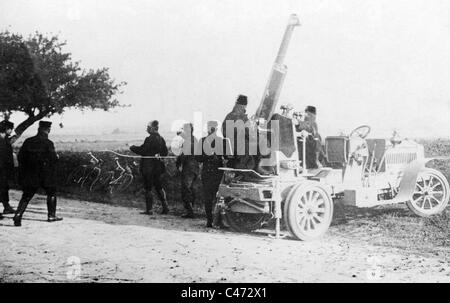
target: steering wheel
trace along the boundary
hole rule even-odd
[[[349,137],[355,136],[356,135],[363,139],[367,137],[371,130],[371,128],[370,127],[366,125],[363,125],[356,128],[350,133]]]

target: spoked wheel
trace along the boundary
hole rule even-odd
[[[90,193],[91,192],[96,189],[95,188],[96,184],[100,181],[101,175],[102,172],[100,168],[98,168],[91,172],[91,174],[94,174],[93,178],[91,178],[90,184],[88,189],[89,189]],[[96,170],[96,174],[95,172]]]
[[[248,233],[256,230],[262,227],[262,225],[268,221],[271,217],[271,215],[266,213],[247,213],[232,211],[229,207],[229,203],[227,208],[226,206],[224,217],[230,228],[234,230],[234,231]],[[228,201],[232,200],[231,198],[227,198]]]
[[[256,230],[261,228],[264,223],[266,222],[269,217],[267,214],[259,213],[240,213],[227,210],[225,213],[225,218],[230,227],[235,231],[239,232],[248,233]]]
[[[449,193],[450,189],[448,181],[442,173],[433,169],[426,169],[420,173],[417,179],[414,193],[411,200],[407,202],[407,207],[418,216],[427,217],[440,213],[445,209],[448,204],[450,198]]]
[[[94,182],[92,186],[91,185],[93,191],[104,190],[105,190],[108,188],[109,184],[113,177],[111,173],[109,173],[99,177],[96,182]]]
[[[325,189],[319,184],[308,183],[297,187],[294,187],[286,200],[284,207],[284,214],[286,225],[292,234],[299,239],[304,241],[316,239],[323,235],[328,229],[331,223],[333,214],[333,202],[331,197]]]
[[[81,184],[82,189],[83,188],[86,188],[90,191],[92,191],[93,185],[98,179],[100,174],[100,170],[94,168],[87,176],[83,181]]]
[[[133,178],[133,176],[129,174],[126,174],[122,176],[120,180],[116,185],[111,188],[111,193],[115,191],[116,192],[123,192],[132,184],[134,176]]]
[[[69,174],[69,176],[66,181],[66,184],[69,185],[74,184],[78,184],[82,181],[85,171],[85,167],[81,166],[79,167],[78,167],[73,171]]]

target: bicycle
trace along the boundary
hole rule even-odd
[[[111,194],[115,192],[122,192],[126,190],[130,186],[134,180],[133,169],[127,164],[125,164],[125,169],[119,162],[119,160],[116,156],[114,159],[116,166],[114,170],[106,172],[104,175],[99,177],[97,182],[94,185],[94,189],[104,189]]]
[[[96,158],[91,152],[87,153],[90,157],[90,164],[82,165],[71,172],[68,177],[66,181],[66,185],[74,183],[80,185],[81,189],[88,185],[89,191],[92,191],[94,185],[101,173],[101,165],[103,164],[103,160]]]

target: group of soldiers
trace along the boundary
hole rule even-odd
[[[184,125],[183,130],[179,134],[183,139],[183,145],[189,150],[181,153],[176,160],[176,167],[181,173],[181,194],[186,213],[182,216],[185,218],[195,218],[193,206],[196,198],[194,183],[200,175],[202,182],[203,199],[207,220],[207,227],[213,227],[213,204],[215,199],[216,193],[222,178],[222,171],[218,169],[224,166],[225,155],[216,153],[206,153],[203,151],[199,154],[194,151],[199,144],[203,145],[206,142],[212,146],[218,142],[225,142],[225,140],[217,135],[217,122],[211,121],[207,124],[208,130],[208,135],[198,141],[193,134],[193,128],[192,124],[188,123]],[[143,186],[145,190],[145,200],[146,210],[142,213],[148,215],[153,215],[153,198],[152,189],[154,188],[162,206],[162,214],[167,214],[169,211],[166,194],[162,184],[161,177],[165,172],[165,165],[161,158],[168,155],[168,151],[166,143],[163,137],[158,133],[159,123],[156,119],[147,124],[147,131],[149,135],[141,146],[131,146],[129,150],[141,156],[140,170],[143,178]],[[204,163],[200,172],[199,163]]]
[[[182,152],[177,156],[176,167],[181,173],[181,196],[186,211],[183,218],[195,218],[193,206],[197,196],[193,185],[199,176],[202,183],[203,199],[207,222],[206,227],[213,227],[213,209],[217,193],[223,174],[222,167],[258,169],[258,162],[261,155],[237,154],[237,135],[227,133],[227,121],[234,123],[240,121],[244,123],[249,121],[246,111],[247,99],[246,95],[239,95],[232,110],[225,118],[221,127],[223,137],[218,136],[217,132],[219,127],[217,121],[208,121],[207,126],[208,135],[198,140],[193,134],[193,125],[189,123],[185,124],[179,134],[182,139]],[[13,214],[14,226],[21,226],[22,217],[30,201],[39,188],[44,189],[47,196],[48,222],[59,221],[63,219],[56,216],[56,167],[58,158],[52,141],[48,138],[51,128],[51,122],[45,121],[40,121],[37,135],[25,140],[18,153],[18,179],[23,192],[16,211],[9,205],[9,180],[15,178],[12,142],[16,139],[10,135],[15,126],[12,122],[5,120],[0,123],[0,199],[4,207],[3,214]],[[131,146],[130,150],[141,157],[140,170],[145,191],[145,202],[146,208],[143,214],[153,215],[153,188],[162,204],[162,214],[167,214],[169,210],[166,194],[161,177],[165,172],[165,165],[161,158],[167,156],[169,152],[165,140],[159,133],[159,123],[156,119],[147,124],[147,131],[149,135],[141,146]],[[316,121],[316,107],[308,106],[305,111],[306,119],[299,119],[296,123],[297,131],[305,130],[310,134],[307,140],[308,168],[314,168],[317,164],[317,138],[320,138]],[[244,131],[245,145],[249,144],[248,132]],[[289,108],[281,115],[289,117]],[[204,146],[210,146],[209,151],[205,150]],[[0,219],[4,218],[0,213]],[[216,148],[218,143],[220,148]]]
[[[12,122],[5,120],[0,123],[0,198],[4,208],[3,214],[14,214],[13,220],[15,226],[21,226],[22,217],[30,201],[38,190],[40,188],[44,189],[47,196],[47,208],[48,214],[47,221],[52,222],[59,221],[63,219],[56,216],[57,199],[56,196],[56,167],[58,158],[52,141],[48,137],[51,130],[51,122],[45,121],[40,121],[37,135],[26,139],[22,145],[17,156],[18,164],[18,180],[22,190],[22,195],[16,211],[9,205],[9,183],[16,178],[14,167],[14,161],[12,143],[16,140],[11,135],[14,125]],[[4,216],[0,213],[0,220]]]
[[[196,199],[194,184],[199,175],[202,183],[203,200],[206,216],[206,227],[213,227],[213,210],[217,193],[223,174],[222,167],[257,169],[260,155],[237,154],[238,144],[236,134],[227,134],[226,121],[234,123],[241,120],[245,125],[249,120],[246,111],[248,98],[244,95],[239,95],[231,112],[227,114],[221,127],[223,137],[219,137],[217,133],[219,125],[216,121],[207,121],[207,136],[197,140],[193,134],[194,129],[192,123],[186,123],[178,135],[182,136],[182,151],[176,159],[176,167],[181,171],[181,196],[186,212],[182,217],[187,218],[194,218],[193,205]],[[131,146],[130,150],[142,157],[140,166],[144,184],[146,209],[142,214],[153,215],[153,199],[152,190],[154,187],[162,206],[162,214],[167,214],[169,210],[166,195],[161,180],[161,176],[165,171],[165,166],[160,157],[164,157],[168,155],[166,142],[158,132],[159,124],[156,119],[148,124],[147,129],[149,135],[141,146]],[[316,121],[316,107],[308,106],[305,110],[306,117],[297,120],[296,125],[297,131],[306,130],[309,134],[307,141],[308,168],[315,168],[318,164],[317,157],[320,138]],[[249,143],[248,133],[244,131],[245,145]],[[220,144],[221,148],[216,148],[215,144]],[[212,147],[207,152],[204,147]],[[226,153],[229,149],[232,153]],[[202,168],[200,172],[200,164],[202,164]]]

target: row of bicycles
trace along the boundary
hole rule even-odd
[[[104,168],[104,161],[96,157],[89,151],[89,164],[82,165],[74,169],[69,175],[66,181],[66,185],[76,185],[89,191],[103,191],[112,194],[116,192],[124,192],[132,185],[135,178],[138,174],[138,163],[134,161],[130,163],[121,164],[118,157],[113,158],[115,167],[112,169],[108,169]]]

